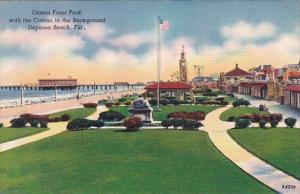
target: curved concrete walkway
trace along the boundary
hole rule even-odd
[[[60,133],[66,131],[66,128],[67,122],[59,122],[57,123],[50,123],[48,124],[49,130],[43,131],[43,132],[28,136],[14,140],[6,142],[0,144],[0,153],[23,145],[37,141]],[[97,110],[87,118],[90,119],[98,119],[99,113],[106,110],[106,107],[102,106],[98,106]]]
[[[202,123],[206,126],[202,129],[207,132],[211,140],[218,149],[229,159],[247,173],[264,184],[268,186],[276,191],[280,193],[300,193],[300,181],[289,175],[281,171],[269,164],[263,161],[252,154],[243,148],[238,144],[228,135],[227,130],[234,127],[234,123],[221,121],[219,118],[220,114],[230,108],[232,106],[228,106],[221,108],[217,109],[208,114],[204,122]],[[283,189],[282,187],[288,185],[295,185],[297,189]]]

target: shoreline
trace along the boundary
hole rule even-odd
[[[113,98],[117,98],[122,97],[122,95],[132,94],[136,93],[138,94],[142,93],[145,89],[139,89],[137,90],[132,90],[116,92],[112,92],[108,93],[95,95],[86,97],[83,97],[78,100],[76,98],[58,101],[56,102],[54,101],[36,104],[31,104],[20,106],[11,107],[5,108],[1,108],[0,111],[0,122],[2,122],[9,119],[17,117],[21,114],[27,113],[36,114],[44,114],[58,110],[80,107],[85,103],[92,102],[96,103],[101,99],[106,99],[109,97]]]

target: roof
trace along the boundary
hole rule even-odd
[[[169,90],[188,90],[192,88],[193,87],[189,84],[180,82],[161,82],[159,83],[159,87],[160,89]],[[150,84],[145,87],[146,90],[157,90],[158,86],[158,83],[156,82],[151,84]]]
[[[300,71],[291,71],[293,72],[289,72],[289,78],[294,79],[300,79]]]
[[[300,85],[299,84],[297,85],[291,85],[287,87],[287,90],[291,91],[295,91],[300,92]]]
[[[225,76],[252,76],[252,74],[246,71],[239,68],[237,64],[236,67],[236,68],[226,73],[225,72]]]

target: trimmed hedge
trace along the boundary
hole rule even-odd
[[[204,125],[200,122],[195,120],[189,119],[166,119],[168,120],[163,120],[161,123],[161,125],[167,129],[172,126],[175,128],[173,129],[178,129],[180,127],[184,130],[198,130],[199,126],[200,127]]]
[[[67,130],[70,131],[77,131],[86,130],[90,128],[91,127],[95,127],[99,128],[104,126],[104,122],[101,120],[95,120],[83,119],[79,118],[71,121],[67,124]]]
[[[266,121],[267,122],[271,122],[273,120],[280,122],[281,121],[283,117],[282,118],[282,114],[275,113],[271,114],[267,114],[263,115],[255,113],[254,114],[250,114],[240,115],[240,117],[238,118],[249,119],[254,123],[258,123],[262,120]]]
[[[85,103],[82,105],[86,108],[95,108],[99,105],[96,103]]]
[[[15,118],[11,120],[10,119],[11,126],[14,128],[20,128],[25,127],[25,125],[29,122],[24,118]]]
[[[125,117],[126,116],[121,113],[116,111],[110,110],[109,111],[105,111],[100,113],[99,116],[99,120],[108,121],[120,121],[124,119]]]
[[[245,106],[246,106],[246,107],[250,105],[250,102],[247,100],[241,99],[237,99],[239,100],[235,100],[232,104],[234,107]]]
[[[190,119],[199,121],[200,120],[204,120],[206,115],[204,112],[197,111],[195,112],[173,112],[168,114],[167,117],[167,118],[172,119]]]
[[[125,119],[123,124],[126,128],[126,131],[131,132],[135,132],[139,130],[143,125],[142,119],[138,117],[132,116],[130,117],[129,117]]]

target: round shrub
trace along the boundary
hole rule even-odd
[[[142,119],[138,117],[132,116],[130,118],[129,116],[126,120],[125,118],[123,125],[126,127],[126,131],[130,132],[134,132],[139,130],[143,125]]]
[[[120,106],[120,102],[116,102],[115,101],[114,106]]]
[[[124,103],[126,106],[130,106],[131,105],[131,101],[127,101]]]
[[[243,106],[247,106],[246,107],[250,105],[250,102],[247,100],[242,99],[238,99],[236,100],[231,104],[235,107]]]
[[[15,118],[14,120],[13,118],[10,122],[12,127],[17,128],[25,127],[25,126],[28,122],[26,119],[22,118]]]
[[[199,126],[200,127],[204,125],[202,123],[195,120],[184,119],[180,122],[182,122],[182,128],[185,130],[198,130]]]
[[[105,111],[100,113],[99,115],[99,119],[97,120],[110,121],[120,121],[124,119],[126,117],[121,113],[116,111],[110,110],[109,111]]]
[[[182,119],[172,119],[171,121],[174,128],[174,129],[178,129],[181,125],[182,127]]]
[[[297,120],[296,119],[292,117],[289,117],[284,120],[284,121],[287,126],[291,128],[293,128],[295,125]]]
[[[48,121],[40,121],[40,127],[43,128],[48,128]]]
[[[113,106],[113,103],[111,102],[106,102],[105,105],[108,109],[109,108]]]
[[[61,116],[60,120],[63,121],[69,121],[71,117],[67,114],[65,114]]]
[[[265,128],[266,126],[267,121],[263,120],[259,121],[259,127],[261,128]]]
[[[271,119],[270,124],[272,128],[276,128],[277,127],[279,122],[276,120],[272,120]]]
[[[29,122],[32,128],[33,127],[38,127],[38,124],[41,123],[37,120],[33,120],[29,121]]]
[[[77,119],[75,119],[71,121],[67,124],[67,130],[72,131],[86,130],[86,129],[90,128],[93,124],[93,122],[87,119],[83,119],[79,118]]]
[[[85,103],[82,105],[86,108],[95,108],[99,105],[96,103]]]
[[[168,127],[172,126],[172,121],[168,119],[167,120],[163,120],[161,123],[161,125],[167,129],[168,129]]]
[[[249,119],[243,119],[239,118],[241,119],[237,119],[235,123],[235,128],[241,129],[242,128],[248,128],[250,126],[251,122]]]

